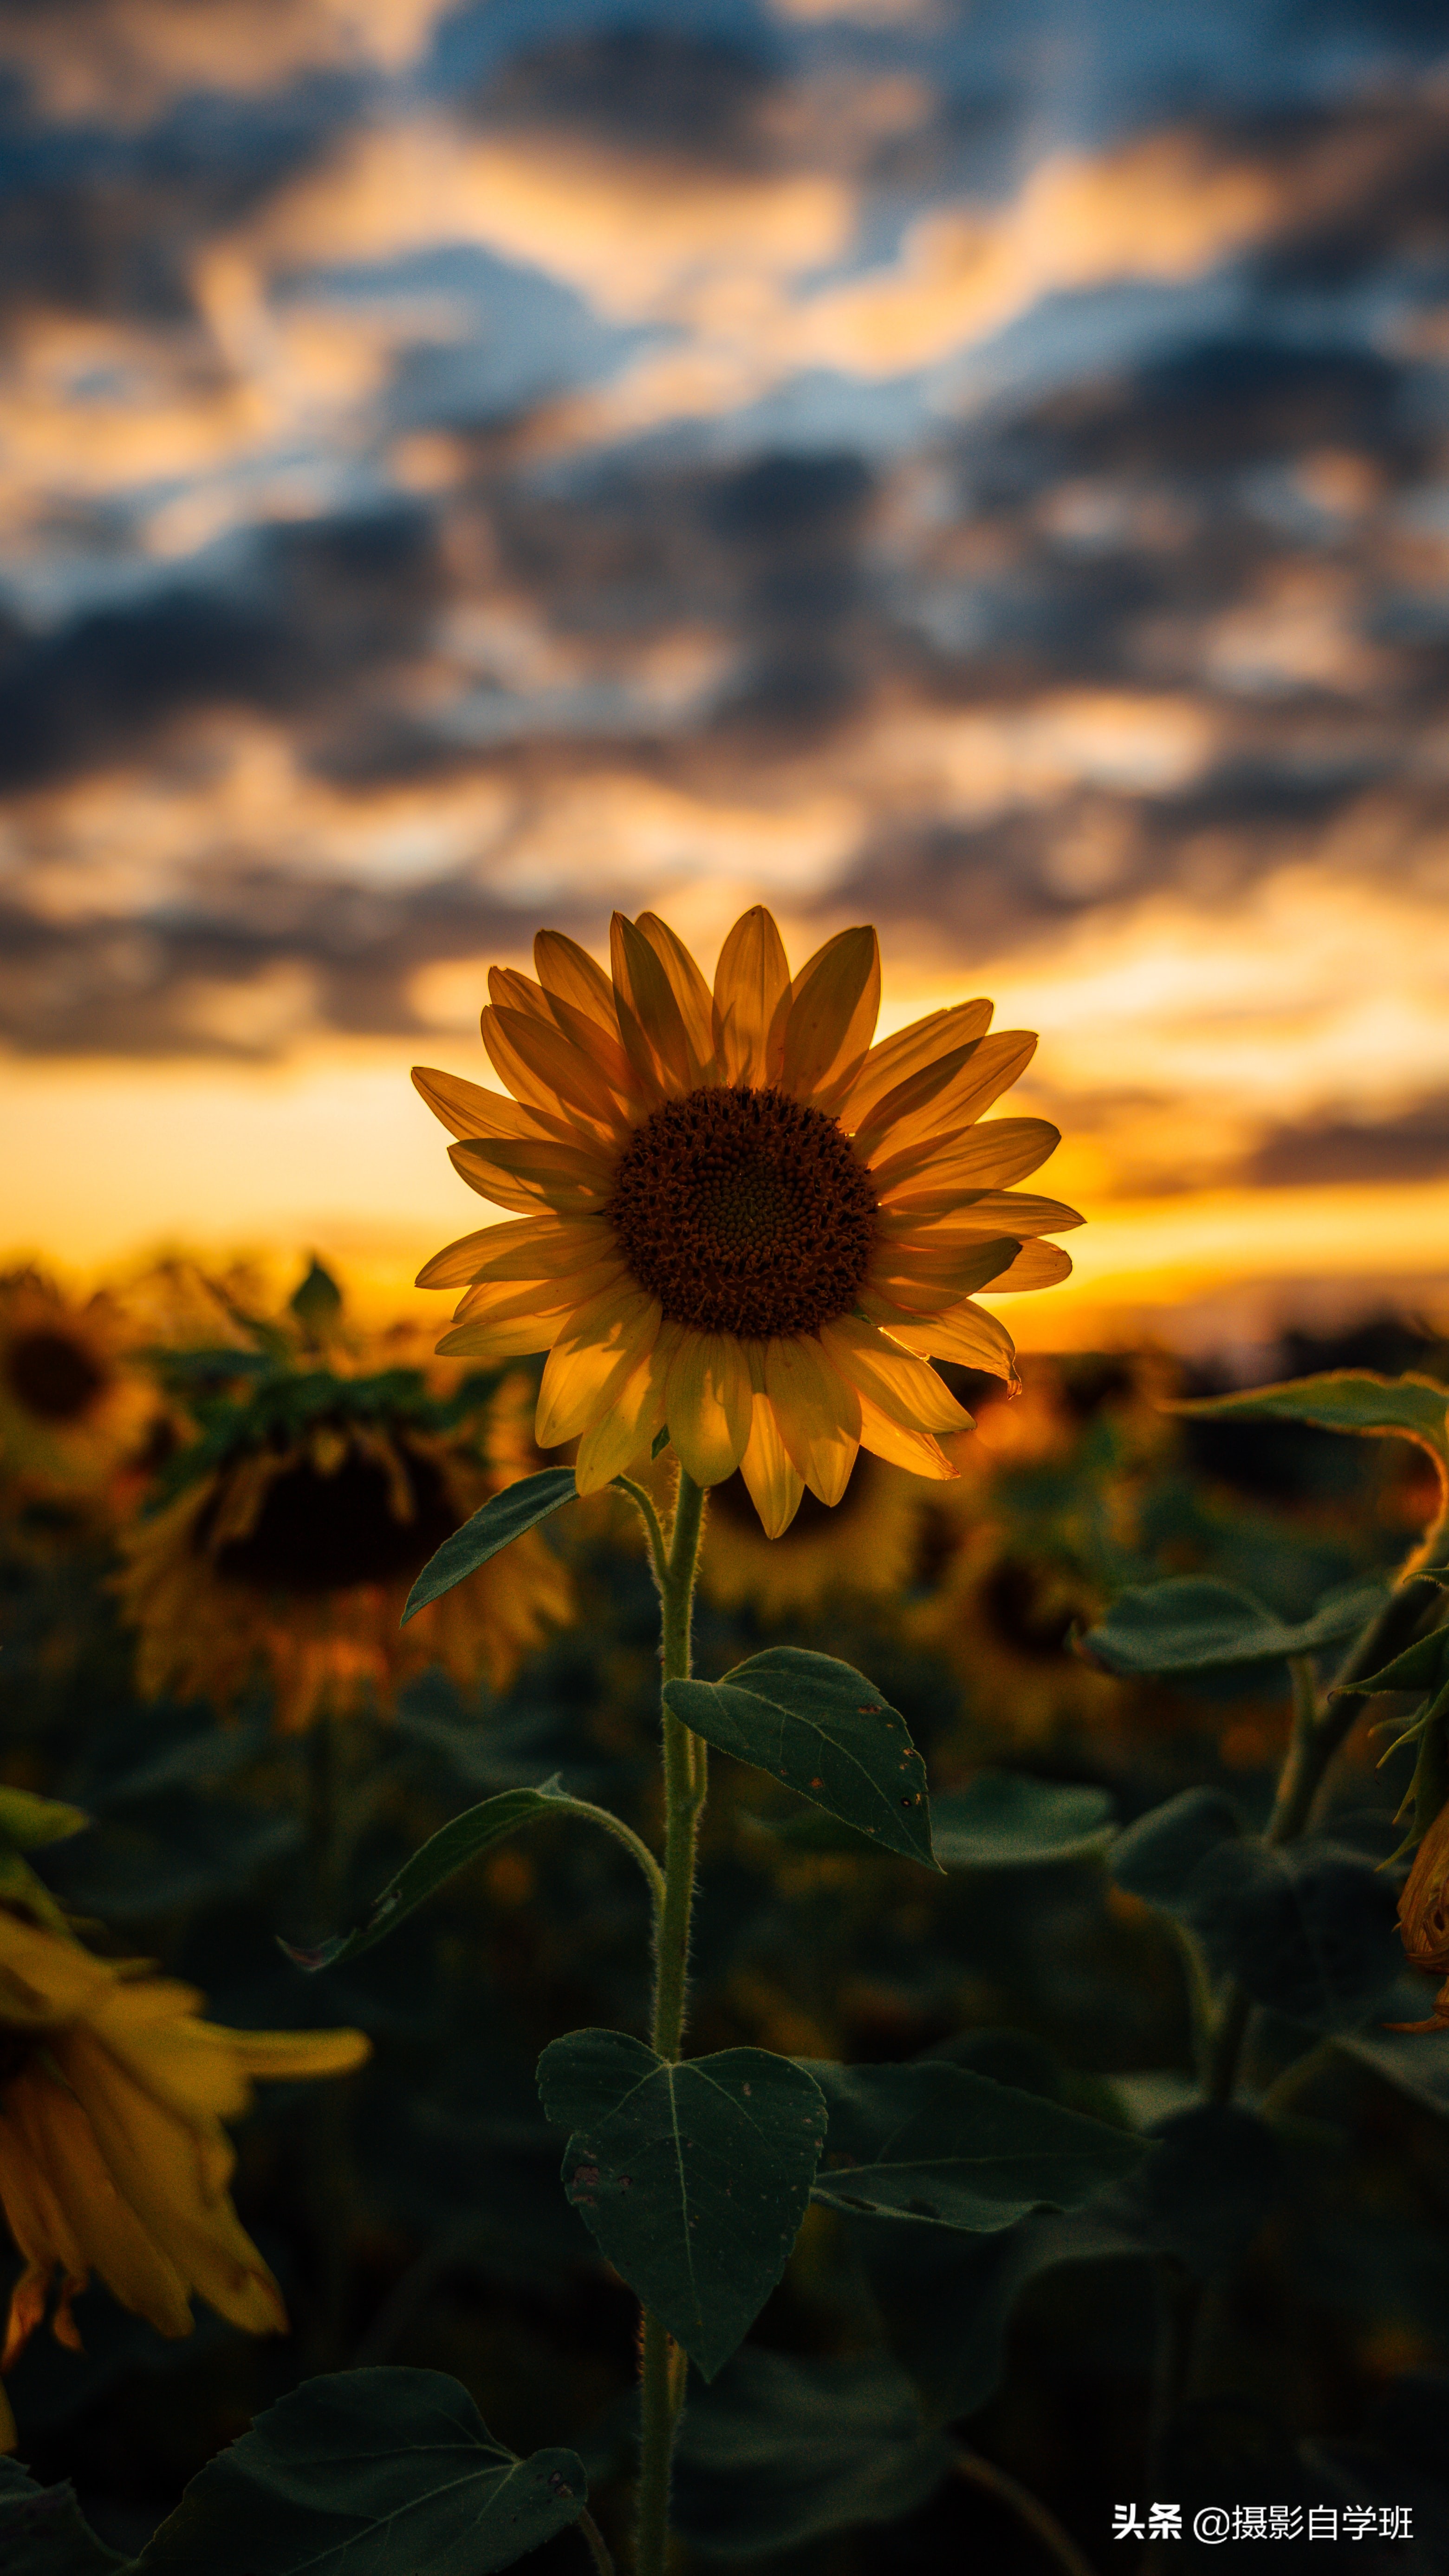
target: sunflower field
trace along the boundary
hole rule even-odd
[[[37,1269],[0,1279],[0,2192],[8,2289],[0,2533],[3,2576],[474,2576],[509,2566],[850,2576],[1167,2567],[1257,2537],[1293,2566],[1347,2542],[1364,2570],[1446,2567],[1449,2557],[1449,1347],[1390,1317],[1338,1342],[1291,1336],[1280,1380],[1249,1389],[1150,1349],[1023,1355],[974,1292],[1050,1288],[1075,1211],[1026,1190],[1056,1130],[997,1110],[1031,1048],[967,1001],[878,1042],[875,934],[848,930],[793,973],[760,907],[729,933],[712,990],[664,922],[615,920],[611,974],[558,933],[540,934],[536,978],[498,972],[482,1022],[492,1079],[418,1073],[486,1221],[423,1262],[422,1283],[462,1295],[450,1328],[364,1324],[324,1252],[281,1304],[256,1273],[171,1260],[82,1298]]]

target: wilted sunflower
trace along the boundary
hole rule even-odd
[[[725,939],[712,993],[679,938],[653,914],[612,921],[612,979],[563,934],[543,931],[534,943],[538,979],[493,969],[483,1043],[510,1097],[430,1069],[414,1073],[424,1098],[458,1139],[451,1157],[466,1182],[525,1221],[468,1235],[430,1260],[418,1284],[469,1287],[440,1351],[491,1360],[547,1348],[536,1435],[545,1449],[579,1437],[578,1487],[589,1493],[632,1464],[664,1425],[686,1471],[709,1486],[740,1470],[768,1534],[787,1528],[806,1488],[830,1506],[844,1494],[860,1446],[926,1477],[954,1473],[937,1437],[970,1426],[926,1355],[1012,1376],[1011,1338],[970,1292],[1047,1286],[1068,1274],[1068,1256],[1037,1237],[1081,1221],[1070,1208],[1006,1189],[1046,1159],[1059,1132],[1037,1117],[977,1123],[1029,1062],[1036,1040],[1022,1033],[988,1035],[991,1004],[973,1000],[935,1013],[872,1047],[881,980],[875,931],[851,928],[826,943],[792,979],[774,918],[756,906]]]
[[[436,1663],[466,1688],[483,1676],[502,1687],[551,1622],[568,1618],[571,1600],[566,1572],[539,1532],[526,1533],[509,1551],[401,1627],[401,1612],[412,1582],[432,1552],[493,1493],[527,1472],[514,1391],[432,1393],[421,1370],[400,1368],[350,1375],[299,1356],[273,1363],[240,1394],[199,1404],[202,1435],[172,1463],[169,1498],[122,1533],[121,1598],[140,1635],[138,1674],[143,1692],[205,1697],[226,1708],[258,1678],[271,1680],[279,1728],[288,1733],[368,1703],[386,1712],[404,1679]]]
[[[80,2349],[70,2303],[96,2272],[120,2303],[172,2338],[191,2332],[193,2291],[231,2322],[255,2333],[286,2331],[287,2317],[276,2281],[238,2220],[227,2189],[236,2160],[222,2123],[239,2117],[251,2103],[251,2079],[341,2074],[362,2063],[370,2044],[355,2030],[283,2033],[232,2031],[200,2020],[196,1992],[133,1963],[107,1964],[68,1939],[0,1907],[0,2205],[26,2266],[13,2290],[1,2368],[9,2368],[41,2321],[59,2274],[53,2331],[62,2343]],[[0,2393],[0,2447],[14,2447],[14,2425]]]
[[[0,1466],[17,1494],[77,1499],[102,1487],[128,1455],[140,1447],[157,1408],[154,1392],[126,1360],[127,1326],[119,1306],[101,1293],[82,1303],[69,1300],[52,1280],[33,1268],[0,1275]]]
[[[1415,1967],[1444,1979],[1429,2018],[1387,2027],[1418,2033],[1449,2030],[1449,1808],[1447,1804],[1432,1822],[1422,1840],[1398,1903],[1401,1938],[1407,1959]]]

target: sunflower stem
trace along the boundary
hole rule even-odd
[[[662,1752],[665,1798],[664,1894],[657,1915],[652,2043],[658,2056],[672,2061],[678,2056],[685,2026],[688,1958],[699,1822],[706,1792],[705,1748],[665,1705],[662,1714]],[[636,2576],[664,2576],[668,2558],[670,2463],[685,2384],[684,2359],[661,2320],[645,2310],[641,2330],[641,2452],[635,2551]],[[666,1552],[662,1532],[655,1554],[662,1606],[662,1681],[688,1678],[690,1672],[692,1608],[703,1523],[704,1491],[681,1466]]]

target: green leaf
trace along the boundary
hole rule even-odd
[[[715,1683],[675,1680],[665,1685],[664,1697],[671,1711],[714,1747],[762,1769],[883,1848],[934,1867],[925,1768],[901,1717],[865,1678],[837,1659],[799,1648],[781,1647],[751,1657]]]
[[[752,2348],[741,2354],[714,2387],[690,2397],[675,2461],[675,2518],[684,2539],[711,2557],[755,2560],[854,2526],[893,2521],[923,2503],[952,2470],[952,2446],[945,2436],[925,2429],[909,2381],[884,2355],[810,2362]]]
[[[92,1818],[76,1807],[46,1799],[16,1788],[0,1787],[0,1842],[20,1852],[70,1837],[88,1827]]]
[[[1342,1370],[1214,1398],[1178,1399],[1164,1409],[1189,1415],[1237,1419],[1287,1419],[1329,1430],[1373,1436],[1395,1435],[1412,1439],[1433,1455],[1449,1490],[1449,1388],[1416,1373],[1392,1380],[1370,1371]]]
[[[448,1591],[526,1531],[574,1498],[577,1491],[573,1469],[548,1469],[510,1485],[487,1502],[440,1546],[420,1572],[409,1594],[400,1624],[405,1625],[417,1612]]]
[[[1179,1897],[1197,1863],[1222,1840],[1236,1838],[1240,1829],[1236,1808],[1225,1792],[1204,1786],[1183,1791],[1142,1817],[1118,1837],[1111,1851],[1111,1875],[1125,1891],[1164,1911],[1175,1912]]]
[[[993,2233],[1009,2227],[1034,2208],[1074,2209],[1109,2183],[1132,2171],[1145,2152],[1141,2138],[944,2060],[923,2060],[908,2064],[849,2068],[804,2060],[830,2107],[825,2156],[849,2161],[824,2165],[812,2196],[832,2207],[926,2220],[968,2233]]]
[[[503,1791],[454,1817],[415,1852],[375,1900],[365,1922],[354,1931],[310,1948],[279,1944],[294,1963],[311,1971],[330,1967],[369,1948],[392,1932],[417,1907],[476,1857],[513,1832],[543,1816],[577,1811],[579,1804],[551,1783]]]
[[[0,2566],[7,2576],[103,2576],[103,2571],[121,2568],[123,2560],[92,2533],[80,2512],[73,2488],[67,2481],[53,2486],[39,2486],[19,2463],[0,2454]]]
[[[1333,1591],[1307,1620],[1289,1624],[1248,1592],[1206,1577],[1189,1577],[1128,1589],[1113,1603],[1105,1619],[1079,1641],[1085,1659],[1110,1672],[1130,1677],[1202,1673],[1265,1661],[1313,1654],[1356,1633],[1381,1609],[1389,1591],[1383,1582],[1359,1583]]]
[[[626,2034],[588,2029],[553,2042],[539,2060],[539,2089],[549,2120],[571,2129],[562,2165],[565,2188],[606,2257],[676,2338],[708,2381],[729,2359],[782,2274],[807,2205],[826,2126],[825,2102],[811,2075],[786,2059],[753,2049],[737,2049],[672,2065]]]
[[[963,1789],[932,1800],[932,1831],[936,1859],[949,1871],[1013,1869],[1063,1863],[1104,1850],[1113,1832],[1114,1802],[1109,1792],[1094,1786],[1060,1784],[1017,1774],[984,1772]]]
[[[1413,1643],[1380,1670],[1344,1687],[1339,1695],[1367,1697],[1386,1691],[1416,1691],[1434,1694],[1449,1681],[1449,1627],[1439,1627]]]
[[[251,2429],[202,2469],[135,2564],[138,2576],[315,2576],[484,2576],[509,2566],[578,2518],[587,2495],[583,2466],[568,2449],[541,2450],[522,2461],[492,2438],[467,2393],[455,2380],[432,2370],[380,2366],[309,2379],[258,2418]]]

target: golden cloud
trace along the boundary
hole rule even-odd
[[[54,11],[8,0],[0,9],[0,62],[23,75],[44,112],[59,120],[103,118],[123,123],[148,121],[175,98],[200,89],[257,94],[305,71],[373,65],[395,71],[419,52],[447,0],[226,0],[82,0],[70,0],[62,28]]]

